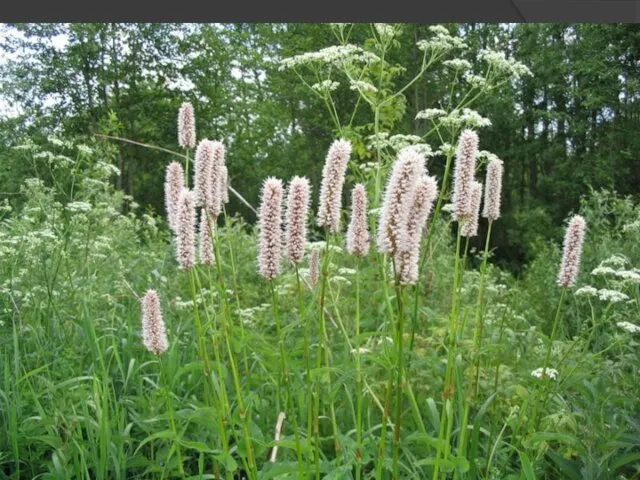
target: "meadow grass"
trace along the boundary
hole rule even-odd
[[[640,213],[635,205],[606,192],[594,192],[580,210],[589,224],[579,288],[588,284],[592,290],[561,289],[555,285],[560,256],[557,244],[540,244],[540,255],[521,280],[492,264],[490,235],[482,247],[451,233],[451,221],[440,197],[422,245],[420,281],[407,287],[394,282],[388,257],[373,251],[361,259],[347,253],[343,234],[312,229],[302,265],[283,264],[278,278],[270,283],[257,274],[256,230],[241,219],[221,215],[214,233],[215,263],[180,271],[174,258],[174,238],[160,217],[136,212],[136,205],[109,185],[110,169],[80,152],[65,184],[27,178],[22,202],[11,211],[6,204],[0,226],[2,313],[0,328],[0,478],[280,478],[639,478],[638,357],[637,326]],[[142,343],[140,299],[150,287],[159,292],[168,338],[168,350],[156,357]],[[307,277],[310,249],[321,249],[321,277],[316,284]],[[557,377],[531,374],[541,367],[557,370]],[[273,433],[284,411],[279,441]]]

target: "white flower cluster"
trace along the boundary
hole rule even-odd
[[[372,64],[380,61],[379,57],[373,53],[351,44],[327,47],[315,52],[309,52],[280,60],[279,71],[284,70],[302,65],[323,64],[328,64],[336,66],[341,66],[346,64],[357,63]]]
[[[576,296],[590,296],[597,297],[603,301],[607,301],[612,303],[616,303],[624,301],[629,300],[629,296],[621,292],[616,290],[606,289],[598,289],[594,287],[590,286],[587,286],[579,288],[575,293]]]
[[[330,80],[325,80],[321,82],[313,84],[311,88],[322,93],[325,93],[336,90],[339,86],[339,82],[334,81]]]
[[[76,202],[71,202],[66,205],[66,209],[71,212],[75,213],[80,212],[87,212],[91,210],[92,209],[92,205],[90,203],[78,201]]]
[[[455,109],[447,114],[444,110],[438,109],[427,109],[420,112],[416,115],[415,119],[430,119],[439,118],[441,125],[450,128],[461,128],[465,127],[470,128],[477,128],[490,126],[491,122],[488,118],[482,117],[477,111],[467,108],[460,109]]]
[[[636,283],[640,283],[640,269],[635,268],[631,269],[615,269],[607,265],[604,261],[590,273],[595,276],[604,276],[609,275],[614,276],[622,280],[628,280]],[[611,266],[611,259],[608,259],[608,262]]]
[[[487,49],[481,49],[478,55],[480,59],[488,63],[496,72],[508,74],[517,78],[524,76],[531,76],[532,72],[527,66],[511,57],[507,57],[505,53]]]
[[[429,27],[430,32],[434,34],[434,36],[428,40],[421,40],[416,43],[418,49],[425,52],[430,51],[439,53],[448,51],[454,49],[464,49],[467,45],[461,38],[452,36],[446,28],[440,25],[437,25]]]
[[[467,70],[463,75],[463,79],[473,88],[482,88],[486,85],[487,81],[485,77],[480,75],[475,74]]]
[[[443,62],[444,66],[453,70],[459,70],[466,71],[471,70],[472,66],[470,62],[466,60],[462,59],[450,59],[452,60],[447,60]]]
[[[368,173],[373,171],[377,169],[380,163],[376,162],[366,162],[359,165],[360,170],[364,173]]]
[[[311,251],[315,249],[319,249],[323,253],[327,245],[325,241],[317,241],[315,242],[307,242],[305,245],[305,250]],[[342,253],[343,249],[336,245],[330,245],[329,250],[336,253]]]
[[[392,38],[396,35],[396,28],[392,25],[384,23],[375,23],[374,26],[379,36],[384,40],[388,40]]]
[[[546,368],[548,369],[541,368],[537,368],[531,372],[531,375],[538,378],[542,378],[546,374],[550,379],[555,380],[557,379],[558,375],[558,371],[552,368]]]
[[[431,119],[447,115],[445,110],[437,108],[430,108],[422,111],[418,112],[415,118],[418,119]]]
[[[630,333],[640,333],[640,326],[639,326],[627,321],[622,321],[624,322],[617,322],[617,326]]]
[[[407,147],[411,147],[421,155],[428,157],[434,156],[434,152],[429,144],[423,142],[422,137],[415,135],[398,134],[390,136],[388,132],[381,132],[367,137],[367,148],[372,149],[377,149],[390,148],[398,152]]]
[[[368,82],[360,80],[351,80],[350,89],[352,90],[356,90],[361,92],[365,92],[376,93],[378,90],[374,85]]]
[[[624,225],[623,228],[623,232],[625,233],[629,232],[633,232],[637,233],[640,232],[640,219]],[[18,147],[13,147],[16,148]]]
[[[478,159],[485,160],[487,163],[492,161],[493,160],[499,160],[499,157],[493,153],[485,150],[480,150],[478,153]]]
[[[452,155],[455,153],[456,147],[448,142],[444,142],[434,153],[436,155],[447,156]]]

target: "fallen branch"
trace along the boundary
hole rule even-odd
[[[143,147],[160,151],[176,156],[186,159],[187,157],[186,155],[161,147],[140,142],[121,137],[102,134],[95,133],[94,136],[101,138],[109,139],[123,142],[132,144]],[[243,197],[234,189],[230,185],[229,190],[248,208],[257,216],[258,214],[257,210]]]

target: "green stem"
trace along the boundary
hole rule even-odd
[[[289,378],[288,361],[284,345],[284,337],[281,326],[279,315],[277,299],[274,286],[274,282],[270,280],[269,284],[271,295],[274,319],[276,326],[279,343],[282,373],[284,380],[287,399],[284,403],[288,407],[289,411],[287,417],[291,420],[294,430],[294,434],[298,466],[298,470],[299,478],[304,478],[302,468],[303,464],[298,425],[296,412],[294,408],[293,400]]]
[[[396,344],[397,348],[396,359],[397,364],[396,391],[396,415],[394,429],[393,456],[393,475],[394,479],[399,478],[399,466],[400,426],[401,426],[403,397],[402,396],[402,385],[404,369],[404,337],[403,333],[404,329],[404,312],[402,296],[403,294],[403,287],[396,281],[396,293],[398,313],[396,333]]]
[[[360,262],[359,257],[356,257],[356,272],[355,276],[356,290],[356,308],[355,329],[356,351],[355,360],[356,358],[356,394],[357,400],[356,411],[357,409],[356,420],[356,480],[361,480],[362,458],[362,398],[363,394],[362,383],[361,360],[360,317],[360,279],[359,270]]]
[[[544,386],[544,395],[536,395],[533,413],[531,419],[533,425],[537,429],[539,423],[538,416],[538,410],[541,397],[544,398],[543,404],[547,402],[548,388],[550,378],[546,373],[548,368],[556,332],[559,321],[561,309],[566,292],[566,287],[563,287],[557,308],[551,333],[549,340],[549,345],[547,350],[543,367],[542,379]]]
[[[485,246],[481,268],[481,275],[477,301],[476,305],[475,326],[473,346],[474,351],[475,377],[474,382],[469,384],[467,392],[463,418],[458,442],[459,456],[464,457],[466,452],[468,429],[467,430],[470,409],[474,396],[478,396],[479,386],[480,358],[480,352],[482,344],[482,340],[484,320],[483,310],[484,306],[484,295],[486,283],[486,271],[490,240],[492,226],[493,222],[489,220],[487,235],[485,241]],[[458,477],[458,470],[455,471],[454,478]]]
[[[237,399],[244,437],[246,445],[247,457],[250,478],[257,479],[258,473],[250,434],[248,426],[249,416],[245,406],[239,374],[234,354],[230,340],[229,325],[228,321],[231,318],[229,305],[224,284],[224,273],[222,267],[220,251],[217,233],[214,238],[214,244],[216,259],[215,263],[218,271],[218,291],[223,303],[222,308],[221,323],[233,378],[234,386],[236,391]]]
[[[455,353],[457,341],[458,299],[458,287],[460,264],[460,254],[461,244],[460,225],[457,232],[456,251],[456,255],[454,265],[454,278],[452,292],[452,302],[451,313],[449,321],[448,344],[447,362],[445,376],[443,396],[443,406],[440,421],[436,458],[433,477],[434,480],[438,479],[439,473],[442,450],[445,443],[445,428],[449,420],[450,400],[452,394],[454,381],[453,377],[455,357]],[[444,456],[446,459],[446,452],[449,448],[445,448]]]

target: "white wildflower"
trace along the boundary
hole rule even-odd
[[[615,303],[628,300],[630,298],[625,294],[616,290],[604,289],[599,289],[598,292],[598,298],[604,301],[608,301],[612,303]]]
[[[311,88],[322,93],[324,93],[336,90],[339,86],[339,82],[334,81],[330,80],[325,80],[321,82],[313,84]]]
[[[511,57],[507,57],[505,53],[487,49],[483,49],[479,51],[478,57],[489,64],[493,69],[499,73],[505,73],[519,79],[522,76],[531,76],[532,74],[529,68],[522,63],[517,61]]]
[[[485,77],[480,75],[475,74],[467,70],[463,75],[463,79],[473,88],[482,88],[486,85],[487,81]]]
[[[466,71],[471,69],[473,67],[469,61],[462,59],[453,59],[449,60],[443,61],[443,65],[454,70],[461,70]]]
[[[90,203],[77,201],[78,202],[71,202],[66,205],[66,209],[71,212],[87,212],[91,210],[92,206]]]
[[[552,368],[547,368],[546,370],[543,368],[537,368],[531,372],[531,375],[538,378],[541,378],[546,375],[547,376],[553,380],[556,380],[558,376],[558,371]]]
[[[640,333],[640,326],[639,326],[627,321],[622,321],[624,322],[617,322],[617,326],[630,333]]]
[[[418,112],[415,118],[418,119],[431,119],[444,116],[448,113],[445,110],[437,108],[429,108]]]
[[[591,286],[584,286],[586,287],[582,287],[575,291],[574,295],[579,296],[597,296],[598,294],[598,289]]]
[[[352,90],[356,90],[361,92],[365,92],[376,93],[378,90],[374,85],[368,82],[360,80],[351,80],[350,89]]]

